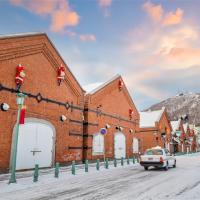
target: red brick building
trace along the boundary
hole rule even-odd
[[[188,123],[184,123],[183,125],[185,134],[184,140],[185,146],[185,152],[187,153],[192,151],[192,140],[191,142],[192,137],[190,137],[191,133],[191,131]]]
[[[183,121],[180,119],[176,121],[171,121],[172,131],[172,143],[171,141],[172,147],[172,152],[176,153],[178,152],[182,152],[182,153],[186,152],[185,139],[186,136],[183,124]]]
[[[133,157],[133,144],[135,143],[133,139],[134,139],[135,132],[139,130],[139,114],[131,98],[123,80],[121,76],[117,75],[107,82],[101,85],[95,89],[87,93],[85,99],[85,107],[84,138],[84,159],[95,159],[99,158],[102,159],[105,157],[110,158]],[[104,136],[101,132],[102,128],[108,132]]]
[[[197,145],[198,147],[197,142],[197,137],[195,133],[195,129],[194,131],[195,126],[193,125],[189,125],[190,133],[189,134],[189,138],[191,146],[191,150],[192,152],[196,152],[197,150]]]
[[[82,138],[83,129],[83,123],[84,92],[64,61],[46,34],[40,33],[23,34],[0,36],[0,104],[7,103],[11,108],[6,112],[0,111],[0,170],[8,170],[10,166],[10,161],[13,153],[12,144],[15,131],[17,115],[16,94],[17,93],[15,80],[16,68],[20,63],[25,69],[24,83],[23,83],[20,90],[27,95],[24,103],[26,106],[26,116],[24,125],[20,125],[19,134],[17,158],[17,169],[26,169],[34,167],[34,164],[38,164],[42,167],[49,167],[53,165],[55,161],[62,163],[66,163],[73,160],[82,161],[83,137]],[[65,68],[65,72],[64,79],[60,85],[58,85],[58,67],[62,64]],[[63,114],[65,117],[63,122],[59,119]]]
[[[168,148],[170,151],[171,132],[172,130],[167,113],[165,108],[161,109],[163,110],[152,111],[140,112],[140,128],[139,132],[136,133],[136,137],[138,138],[139,142],[139,149],[140,153],[144,153],[145,150],[152,147],[159,146]]]

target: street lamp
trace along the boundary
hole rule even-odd
[[[19,130],[19,126],[21,111],[24,101],[25,95],[22,93],[17,93],[16,98],[18,107],[18,111],[16,127],[16,132],[14,133],[13,146],[13,151],[11,163],[11,175],[9,180],[9,184],[12,183],[16,183],[16,178],[15,174],[16,168],[17,149],[18,139]]]

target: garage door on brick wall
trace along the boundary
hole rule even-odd
[[[52,127],[46,124],[38,122],[28,122],[23,125],[20,125],[17,152],[17,159],[16,168],[17,170],[22,169],[29,169],[34,168],[35,164],[39,164],[39,167],[49,167],[52,165],[53,153],[53,141],[54,133]]]
[[[97,133],[93,135],[93,155],[102,155],[104,152],[104,136],[102,134],[98,133]]]
[[[125,135],[121,132],[117,132],[116,134],[115,132],[114,141],[114,152],[115,158],[119,159],[123,157],[124,159],[126,156],[126,140]]]

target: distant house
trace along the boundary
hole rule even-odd
[[[194,131],[196,138],[197,149],[199,152],[200,148],[200,126],[195,126],[194,129]]]
[[[189,149],[193,152],[196,152],[198,147],[198,143],[197,139],[198,137],[196,133],[195,132],[195,126],[192,124],[190,124],[189,127],[190,133],[189,134],[189,138],[191,145],[191,149]]]
[[[180,119],[176,121],[171,121],[172,131],[172,138],[171,142],[172,148],[172,152],[176,153],[177,152],[184,152],[182,153],[186,152],[185,139],[185,132],[182,120]]]
[[[165,108],[164,107],[160,110],[152,111],[140,112],[140,129],[138,133],[136,133],[136,137],[138,138],[139,142],[139,148],[141,153],[142,153],[147,149],[155,146],[159,146],[167,148],[170,150],[171,133],[172,129],[171,125],[169,121],[168,115]]]

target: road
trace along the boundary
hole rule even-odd
[[[53,199],[60,200],[104,200],[130,200],[134,199],[139,200],[185,200],[200,199],[200,154],[194,154],[187,156],[181,156],[177,157],[177,168],[172,168],[167,171],[151,169],[148,171],[144,171],[144,169],[137,164],[136,165],[130,164],[123,167],[119,166],[115,168],[111,165],[109,169],[102,169],[96,172],[95,168],[90,169],[89,174],[79,170],[75,176],[71,175],[70,172],[65,172],[61,173],[59,178],[55,179],[52,174],[45,175],[41,176],[39,182],[33,184],[31,177],[22,178],[18,180],[18,183],[9,185],[4,181],[0,181],[0,200],[49,200]]]

